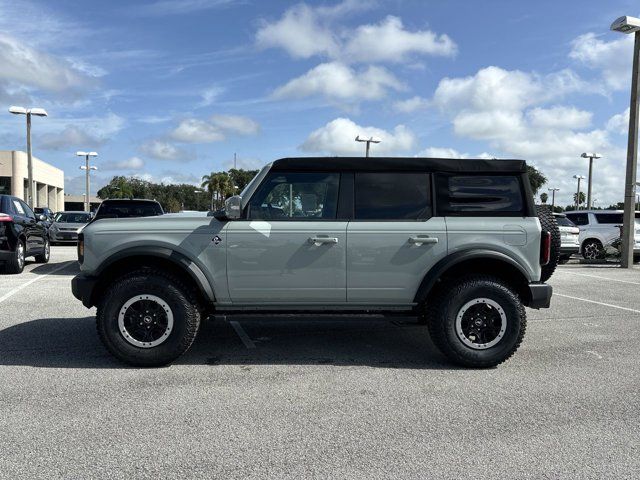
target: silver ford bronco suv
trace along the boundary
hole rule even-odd
[[[469,367],[492,367],[508,359],[522,343],[526,325],[525,306],[536,309],[549,307],[553,288],[545,283],[558,260],[551,255],[556,226],[551,214],[537,215],[524,160],[401,158],[283,158],[264,167],[241,194],[227,199],[224,210],[209,215],[106,219],[90,223],[79,235],[78,254],[82,272],[72,280],[73,294],[87,307],[97,306],[97,331],[106,348],[121,361],[137,366],[160,366],[170,363],[187,351],[196,338],[201,320],[212,314],[255,313],[319,314],[328,313],[411,315],[427,325],[433,342],[452,362]]]

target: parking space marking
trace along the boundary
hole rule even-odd
[[[554,291],[553,295],[556,296],[572,299],[600,305],[619,309],[636,313],[640,314],[640,310],[624,307],[617,305],[610,304],[593,300],[586,299],[567,295],[556,293]]]
[[[256,347],[254,342],[250,338],[241,326],[239,322],[235,321],[230,321],[230,323],[243,343],[247,349],[255,349]]]
[[[564,270],[558,270],[564,272],[562,273],[567,273],[575,275],[587,277],[600,279],[610,281],[622,283],[624,283],[636,285],[640,285],[640,282],[636,282],[625,280],[616,279],[605,277],[600,276],[581,273],[571,272]]]
[[[28,286],[41,279],[46,277],[48,275],[56,272],[64,268],[69,266],[74,261],[70,261],[64,263],[48,272],[44,274],[39,275],[32,279],[16,287],[8,292],[0,298],[0,303],[1,303],[20,291]]]

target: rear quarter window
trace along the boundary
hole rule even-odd
[[[446,215],[507,216],[523,216],[525,211],[525,202],[521,178],[516,175],[449,175],[441,174],[436,177],[438,196],[438,209],[441,214]]]

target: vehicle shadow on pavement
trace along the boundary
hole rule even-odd
[[[381,368],[435,369],[452,369],[456,368],[442,356],[430,340],[426,326],[418,325],[415,319],[402,317],[395,320],[369,317],[343,318],[330,317],[317,319],[266,317],[234,318],[230,320],[239,323],[249,339],[248,346],[238,335],[230,323],[218,320],[204,323],[191,351],[178,363],[205,363],[211,365],[306,365],[367,366]]]
[[[192,348],[173,364],[203,365],[212,367],[224,365],[316,365],[367,366],[379,368],[438,369],[456,369],[436,349],[429,338],[426,327],[416,324],[414,319],[333,319],[309,320],[301,319],[287,320],[258,317],[259,319],[237,319],[255,347],[247,348],[229,322],[209,320],[203,322],[200,332]],[[73,318],[48,318],[29,321],[0,330],[0,365],[27,366],[46,368],[130,368],[116,360],[105,350],[96,333],[94,316]]]
[[[64,261],[66,262],[42,264],[37,266],[30,270],[30,273],[33,273],[42,275],[46,274],[48,275],[52,275],[71,276],[75,275],[80,272],[80,266],[78,262],[74,260]],[[28,261],[26,265],[30,265]],[[62,267],[65,263],[66,265]]]

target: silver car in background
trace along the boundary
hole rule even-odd
[[[91,213],[80,211],[69,211],[67,212],[59,212],[55,215],[54,220],[49,230],[50,240],[52,244],[61,243],[77,243],[78,235],[79,230],[83,228],[91,219]]]
[[[561,242],[559,262],[561,263],[565,263],[570,259],[573,254],[578,254],[580,247],[579,236],[580,230],[572,221],[568,219],[566,215],[561,213],[554,213],[558,227],[560,232]]]

